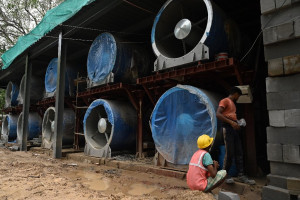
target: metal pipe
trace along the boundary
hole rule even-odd
[[[23,108],[23,116],[21,121],[22,125],[21,136],[21,146],[20,150],[23,151],[27,151],[27,138],[29,134],[28,133],[28,120],[29,116],[30,98],[30,85],[32,70],[32,65],[33,64],[29,63],[29,57],[27,54],[26,58],[25,75],[25,96]]]
[[[62,33],[61,31],[59,35],[58,48],[58,56],[57,77],[57,84],[56,88],[57,92],[56,94],[55,111],[55,118],[54,137],[55,139],[53,145],[54,143],[53,150],[53,157],[56,158],[61,158],[62,154],[62,149],[63,127],[63,119],[64,105],[65,83],[65,79],[66,63],[66,59],[67,47],[65,43],[63,43],[62,38]]]

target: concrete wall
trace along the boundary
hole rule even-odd
[[[262,196],[263,200],[296,199],[300,193],[300,0],[261,0],[261,20],[263,35],[265,59],[268,63],[268,73],[269,77],[266,79],[267,101],[267,109],[268,107],[270,125],[267,129],[267,151],[270,164],[271,173],[268,177],[269,181],[268,185],[263,188]]]

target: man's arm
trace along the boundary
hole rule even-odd
[[[224,110],[224,108],[220,106],[219,106],[216,113],[217,118],[226,123],[230,124],[235,130],[239,130],[240,128],[240,126],[235,122],[227,118],[222,114]]]
[[[214,164],[213,165],[209,165],[207,166],[208,172],[209,172],[211,177],[214,178],[215,178],[216,174],[217,174],[217,170],[219,166],[218,162],[214,160],[213,162]]]

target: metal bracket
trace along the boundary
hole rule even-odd
[[[92,82],[88,77],[87,80],[87,84],[88,88],[96,87],[97,86],[104,85],[109,83],[113,83],[114,81],[114,73],[111,72],[106,78],[106,79],[100,82],[96,83]]]
[[[181,57],[177,58],[168,58],[160,54],[154,64],[154,71],[157,71],[173,67],[183,65],[189,63],[198,61],[203,60],[209,59],[209,48],[205,45],[201,43],[199,43],[192,51],[185,55]]]

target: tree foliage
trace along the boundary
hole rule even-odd
[[[0,0],[0,56],[17,42],[18,37],[26,34],[39,23],[48,10],[56,6],[64,0]]]

